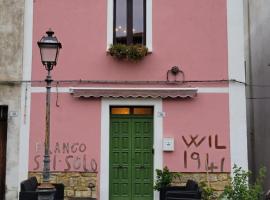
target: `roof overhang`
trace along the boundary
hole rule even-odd
[[[185,98],[194,98],[197,94],[197,89],[195,88],[70,88],[70,91],[73,96],[77,98],[103,98],[101,97],[108,98]]]

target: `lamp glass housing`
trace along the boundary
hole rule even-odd
[[[47,34],[47,36],[43,36],[41,39],[38,43],[39,49],[40,47],[40,52],[42,64],[48,66],[48,65],[53,66],[57,64],[57,60],[59,52],[59,50],[62,46],[60,42],[58,42],[57,38],[53,36],[51,36],[55,33],[50,30],[46,32]]]

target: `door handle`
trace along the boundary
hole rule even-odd
[[[122,169],[123,167],[124,166],[120,165],[119,164],[118,169]]]
[[[145,167],[146,166],[142,165],[138,168],[143,169],[145,169]]]

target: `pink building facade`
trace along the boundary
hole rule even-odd
[[[52,181],[65,183],[65,196],[89,196],[91,192],[87,187],[90,182],[96,185],[92,195],[102,200],[115,199],[113,191],[118,191],[121,198],[121,187],[129,187],[128,192],[141,191],[143,187],[153,186],[155,175],[155,169],[161,169],[166,165],[172,172],[181,172],[190,178],[206,177],[207,171],[212,177],[228,176],[234,163],[247,169],[247,148],[245,106],[245,86],[240,83],[245,81],[244,72],[243,29],[243,6],[241,1],[229,0],[206,0],[202,1],[192,0],[145,0],[145,45],[149,51],[148,55],[140,61],[136,62],[115,59],[108,54],[108,49],[114,38],[114,0],[108,0],[48,0],[44,1],[36,0],[33,4],[33,43],[32,48],[33,56],[31,72],[32,80],[44,80],[46,71],[40,62],[39,50],[36,43],[48,28],[52,28],[64,47],[61,49],[58,63],[52,72],[53,80],[51,114],[51,159]],[[28,173],[39,176],[43,165],[43,144],[45,132],[45,84],[34,82],[29,89],[29,142]],[[140,168],[148,168],[137,175],[150,174],[149,182],[133,187],[127,183],[115,185],[114,179],[119,181],[121,175],[126,178],[131,185],[140,179],[136,179],[136,170]],[[148,195],[148,199],[159,200],[158,193],[151,190],[136,195]],[[171,70],[173,66],[178,66],[180,72],[175,76]],[[115,163],[123,168],[116,172],[114,167]],[[124,169],[131,170],[130,175],[124,173]],[[213,186],[218,188],[218,183],[212,182]],[[136,115],[136,109],[143,110]],[[129,114],[123,110],[128,108]],[[151,153],[145,150],[151,148]],[[226,178],[220,181],[227,182]]]

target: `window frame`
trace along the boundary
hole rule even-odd
[[[145,18],[146,16],[145,30],[146,38],[145,45],[148,49],[148,52],[152,52],[153,49],[152,44],[152,1],[154,0],[146,0],[146,6],[145,11],[146,13]],[[113,37],[114,31],[114,0],[107,0],[107,42],[106,51],[108,51],[110,47],[113,43],[114,35]]]
[[[127,45],[133,44],[133,36],[134,38],[133,29],[133,1],[135,0],[127,0],[127,22],[126,20],[127,26]],[[146,34],[147,30],[146,23],[146,14],[147,14],[146,10],[147,4],[146,5],[147,0],[143,0],[143,20],[144,22],[142,44],[145,45],[146,45]],[[116,1],[118,0],[113,0],[113,44],[116,44],[116,31],[115,33],[116,27]]]

